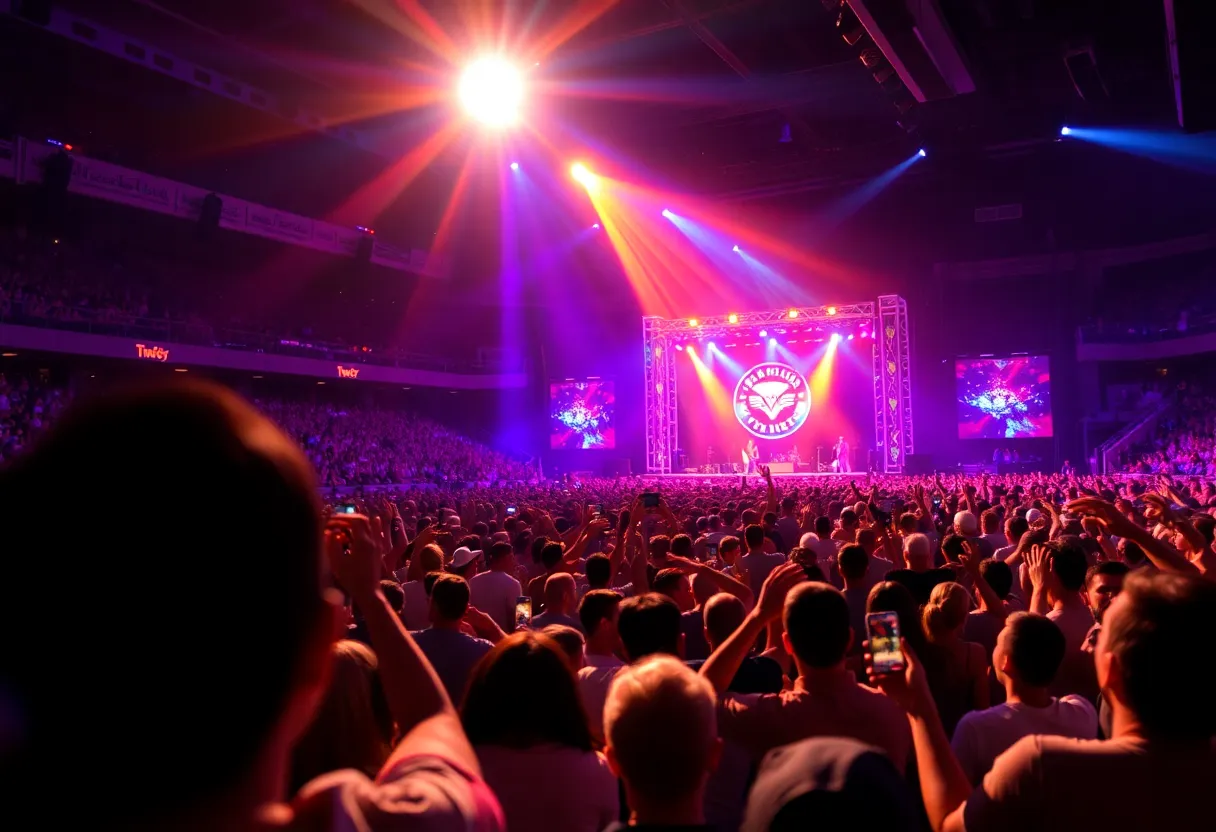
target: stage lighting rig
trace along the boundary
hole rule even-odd
[[[458,93],[461,104],[472,118],[491,128],[504,128],[518,123],[524,96],[524,80],[522,74],[509,62],[500,56],[487,56],[474,61],[464,71],[460,79]]]

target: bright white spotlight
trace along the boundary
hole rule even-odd
[[[740,251],[740,247],[736,244],[735,246],[734,244],[732,251],[737,253]]]
[[[663,209],[661,213],[664,218],[671,219],[675,216],[669,209]]]
[[[1072,131],[1070,127],[1066,126],[1062,126],[1060,130],[1060,136],[1067,136],[1071,135]]]
[[[919,149],[917,155],[922,158],[923,158],[927,156],[926,150],[924,148],[920,148],[922,149]]]
[[[738,314],[732,313],[728,315],[728,323],[734,324],[738,322]]]
[[[762,338],[767,337],[767,330],[761,329],[758,336]]]
[[[501,57],[492,56],[482,58],[469,65],[461,77],[458,90],[460,101],[470,116],[490,127],[506,127],[518,122],[524,91],[523,78],[517,69]]]
[[[684,345],[681,343],[677,343],[675,347],[676,351],[684,351]]]
[[[847,337],[846,341],[847,340],[854,340],[855,336],[852,332]]]
[[[592,227],[593,229],[597,229],[597,231],[601,227],[599,223],[594,223]]]
[[[518,171],[519,169],[519,163],[517,162],[512,162],[510,165],[511,170],[514,171]]]
[[[769,344],[774,346],[778,344],[778,339],[774,337],[769,340]]]
[[[577,162],[571,165],[570,172],[572,177],[586,188],[590,190],[595,187],[598,182],[598,177],[588,169],[581,162]]]
[[[842,340],[842,336],[837,332],[833,332],[830,338],[831,343],[838,344]]]
[[[715,342],[711,340],[711,341],[708,342],[708,346],[711,348],[715,348],[716,346]]]

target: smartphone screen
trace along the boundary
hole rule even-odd
[[[719,548],[718,544],[714,543],[707,543],[707,553],[709,557],[714,558],[718,557],[719,552]]]
[[[660,501],[660,494],[657,492],[647,492],[642,495],[643,499],[643,507],[647,509],[657,508]]]
[[[356,506],[352,504],[347,504],[340,507],[339,512],[350,515],[355,514],[357,510]]]
[[[530,628],[532,617],[532,599],[528,596],[517,596],[515,612],[515,624],[517,630],[526,629]]]
[[[877,612],[866,615],[866,628],[872,662],[873,672],[878,675],[904,671],[905,662],[901,647],[901,635],[898,614],[894,612]]]
[[[506,511],[508,515],[512,515],[516,514],[517,510],[516,507],[512,506],[511,507],[507,507]]]

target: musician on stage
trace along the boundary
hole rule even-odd
[[[750,474],[758,472],[758,464],[759,450],[753,439],[749,438],[748,443],[741,453],[743,465],[742,485],[746,486],[748,477]]]
[[[839,437],[833,450],[836,463],[836,470],[841,473],[851,473],[850,451],[849,446],[843,435]]]

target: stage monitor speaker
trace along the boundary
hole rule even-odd
[[[916,475],[926,475],[934,473],[934,462],[932,454],[920,453],[914,453],[908,455],[905,460],[904,473]]]

